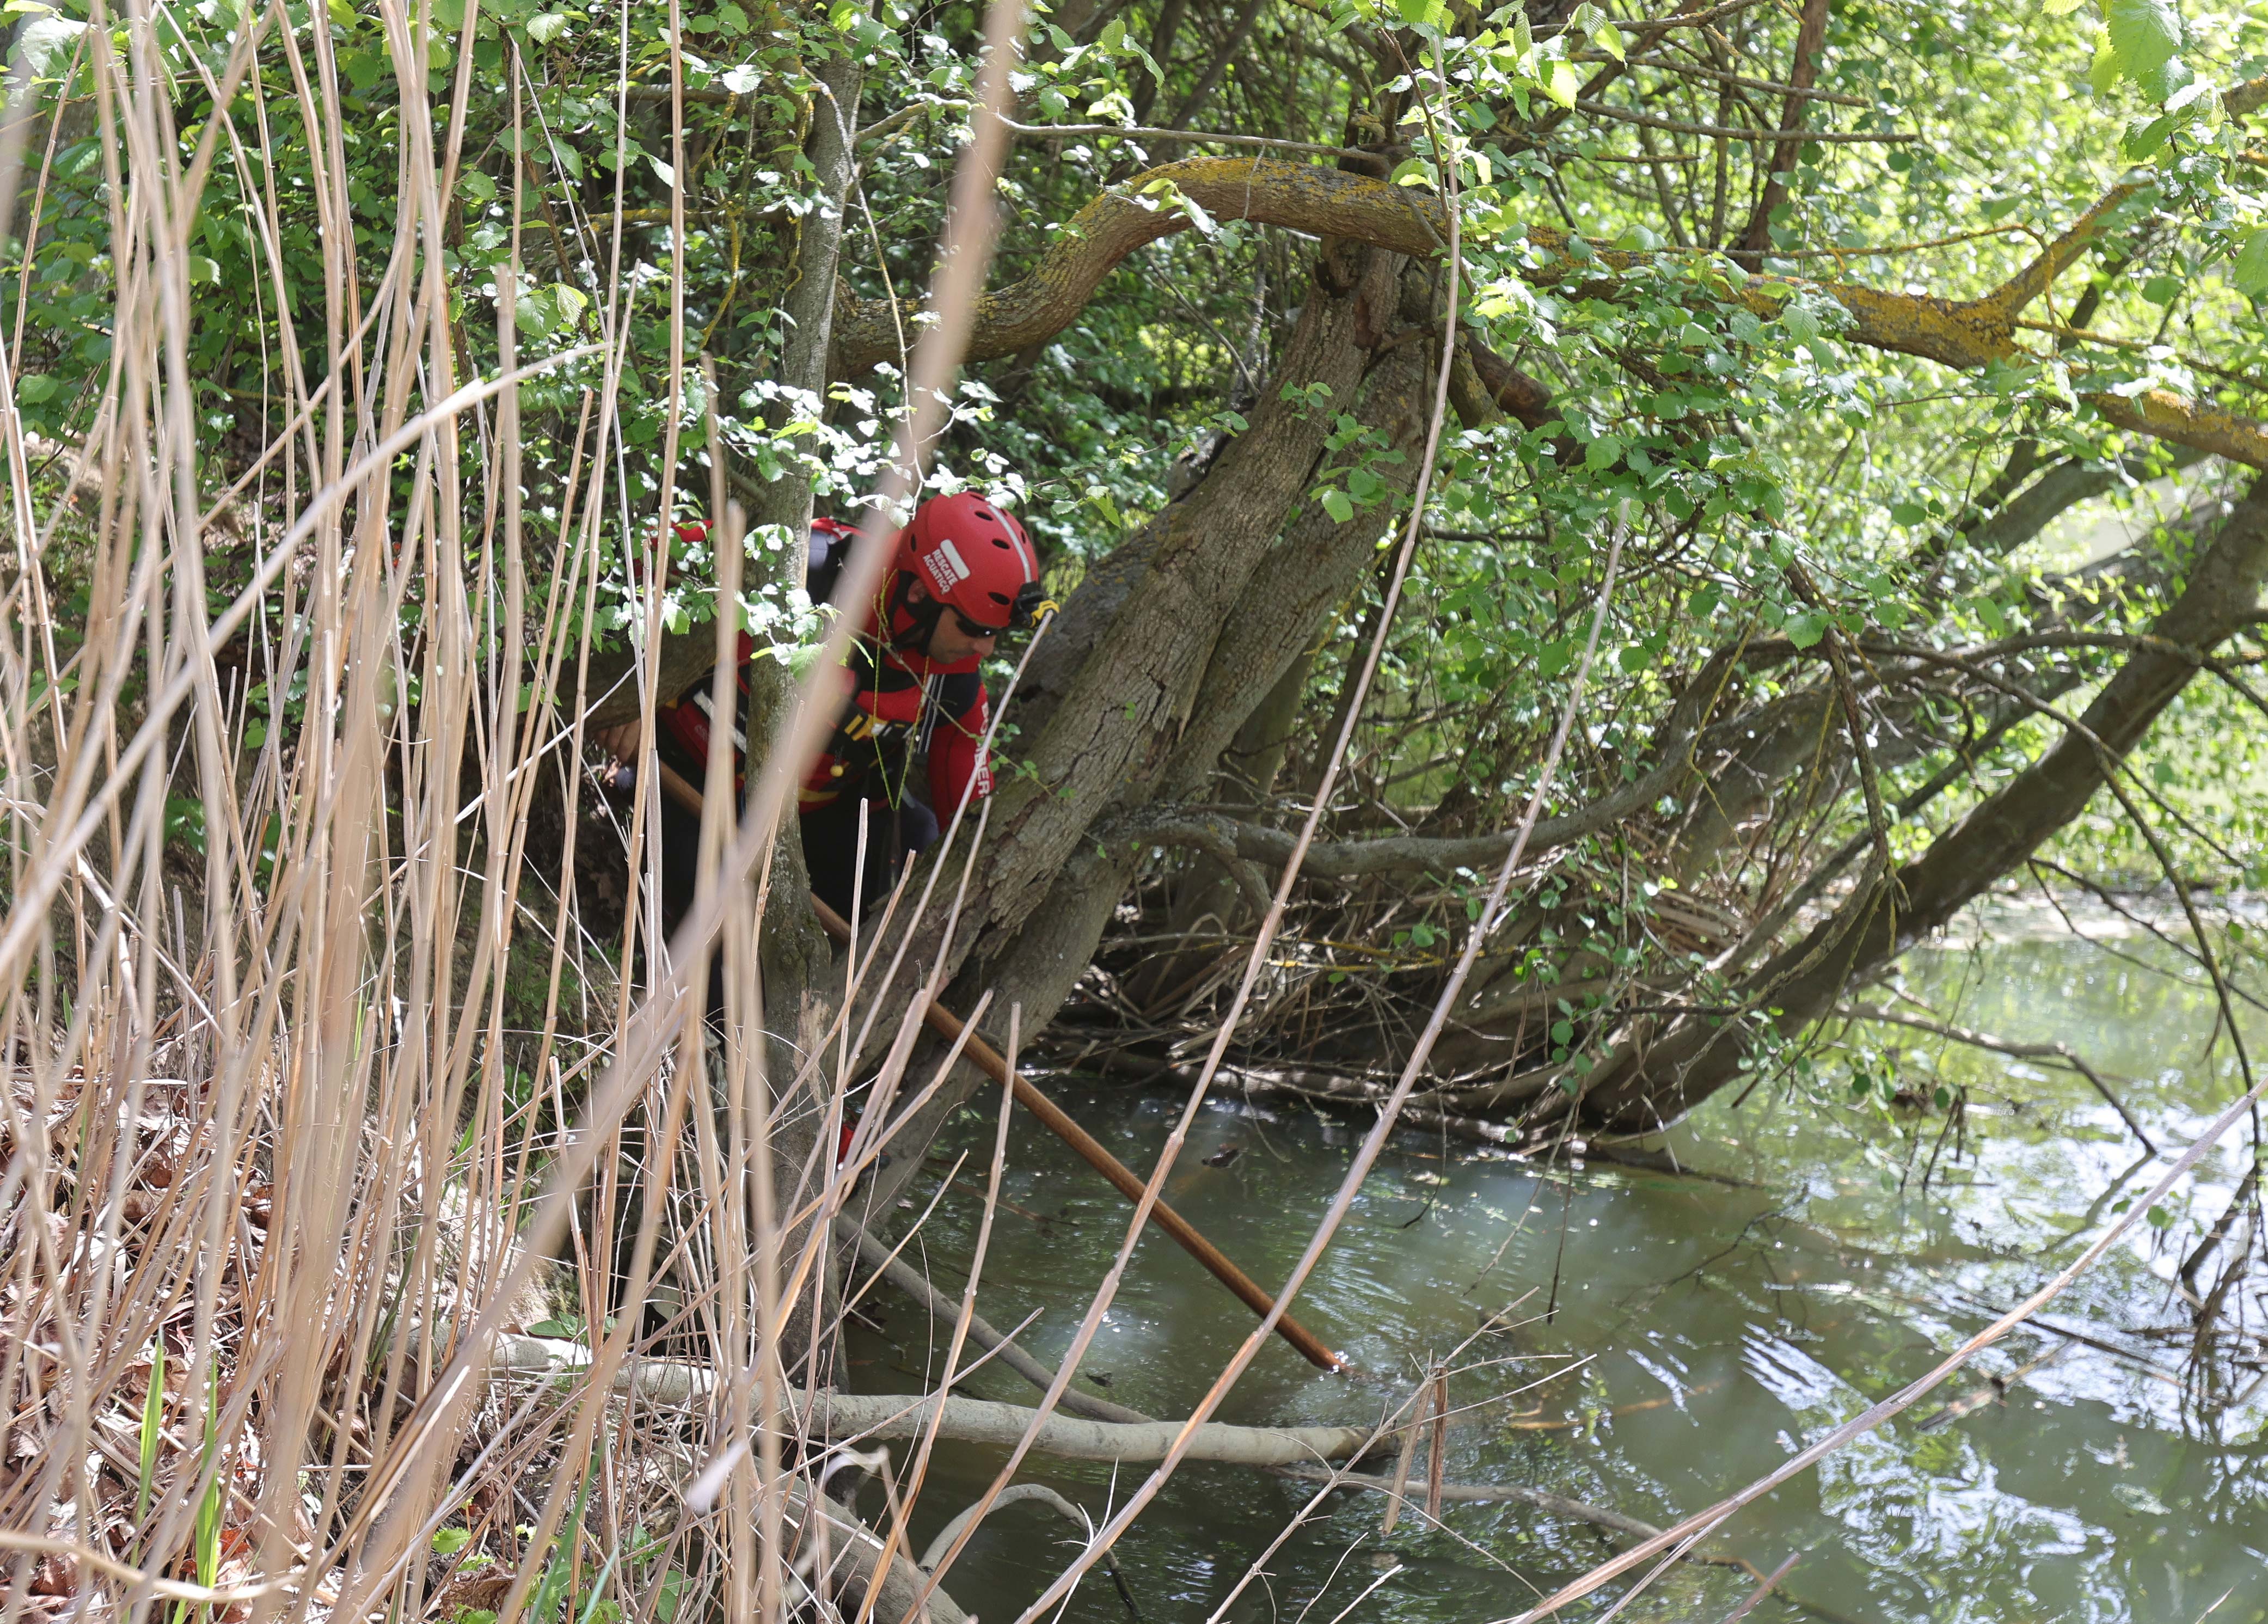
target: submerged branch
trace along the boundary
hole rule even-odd
[[[1973,1047],[2016,1058],[2054,1060],[2083,1075],[2148,1152],[2156,1154],[2155,1144],[2097,1071],[2067,1045],[2061,1042],[2016,1043],[1979,1031],[1896,1012],[1873,1005],[1846,1003],[1835,1012],[1850,1019],[1898,1025],[1928,1032]]]

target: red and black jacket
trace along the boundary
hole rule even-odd
[[[894,576],[868,606],[848,659],[839,672],[844,700],[836,727],[799,790],[799,809],[807,813],[848,797],[895,807],[908,795],[917,757],[927,755],[927,803],[941,819],[950,819],[966,797],[972,801],[988,795],[992,783],[983,750],[988,700],[976,658],[944,665],[898,643],[926,643],[928,629],[904,608],[902,579]],[[659,709],[658,747],[674,768],[695,783],[703,783],[713,727],[711,680],[704,677],[683,700]],[[813,523],[806,584],[814,602],[828,602],[854,530],[823,518]],[[736,797],[746,791],[748,662],[757,652],[753,638],[742,632],[732,739]],[[887,619],[893,640],[886,643],[877,629]]]

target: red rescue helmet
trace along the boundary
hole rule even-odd
[[[920,583],[929,597],[977,624],[1005,630],[1027,623],[1038,610],[1042,597],[1036,554],[1017,519],[973,491],[934,497],[921,505],[898,540],[895,570]]]

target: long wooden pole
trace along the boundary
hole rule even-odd
[[[972,1032],[964,1045],[964,1055],[988,1075],[1011,1089],[1016,1099],[1130,1201],[1138,1202],[1147,1186],[1035,1085],[1010,1068],[1003,1055]],[[1275,1308],[1274,1299],[1161,1198],[1152,1208],[1150,1221],[1173,1238],[1258,1315],[1264,1318]],[[1277,1320],[1276,1331],[1313,1364],[1328,1371],[1344,1370],[1347,1363],[1287,1312]],[[701,793],[666,763],[656,761],[663,789],[688,811],[701,812]],[[924,1025],[948,1042],[960,1039],[965,1024],[939,1002],[932,1000],[925,1011]],[[825,930],[839,943],[852,939],[850,923],[815,894],[810,899]]]

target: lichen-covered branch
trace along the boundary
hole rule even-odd
[[[1322,165],[1259,158],[1196,157],[1157,166],[1101,195],[1079,210],[1030,275],[983,298],[967,358],[972,362],[1009,354],[1047,341],[1071,325],[1110,272],[1137,248],[1196,224],[1190,205],[1214,219],[1245,219],[1427,258],[1442,251],[1447,226],[1440,200],[1427,192]],[[2102,234],[2139,187],[2127,182],[2112,188],[2022,270],[1983,297],[1967,300],[1785,276],[1745,276],[1727,266],[1720,294],[1769,319],[1796,292],[1809,290],[1836,301],[1852,319],[1845,341],[1969,370],[2022,356],[2017,320]],[[2098,393],[2086,397],[2110,423],[2268,470],[2268,429],[2251,420],[2163,390],[2134,398]],[[1668,256],[1573,245],[1563,230],[1537,224],[1528,227],[1525,276],[1540,285],[1573,284],[1585,293],[1615,298],[1616,284],[1595,276],[1599,268],[1624,272]],[[860,371],[897,354],[897,323],[885,301],[845,300],[836,320],[834,369],[838,376]],[[921,312],[908,305],[897,318],[911,324]]]

